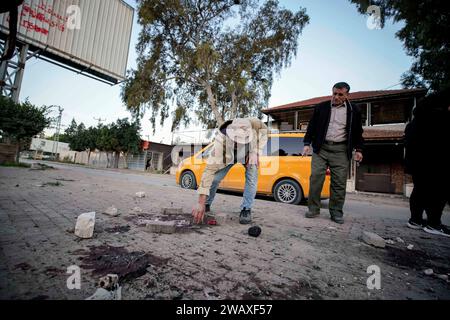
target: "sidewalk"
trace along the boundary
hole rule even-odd
[[[259,238],[250,238],[247,233],[248,226],[242,226],[237,221],[240,197],[218,193],[213,208],[216,212],[227,213],[233,220],[222,226],[206,226],[183,233],[167,234],[149,233],[138,220],[157,216],[163,207],[180,207],[188,214],[195,202],[196,191],[160,186],[152,186],[106,177],[97,177],[64,169],[39,171],[20,168],[0,168],[0,299],[84,299],[94,293],[98,279],[111,271],[122,272],[122,299],[450,299],[449,283],[437,277],[425,275],[423,271],[429,268],[440,274],[450,273],[450,240],[405,228],[404,222],[387,218],[365,217],[348,217],[344,225],[338,225],[331,222],[324,213],[320,218],[311,220],[304,218],[305,207],[287,205],[256,199],[254,210],[254,223],[261,226],[263,232]],[[97,211],[94,238],[80,241],[72,232],[79,213]],[[401,238],[405,242],[395,241],[384,248],[376,248],[363,243],[360,238],[363,231],[375,232],[386,239]],[[81,269],[81,290],[68,290],[67,285],[67,267],[77,264]],[[381,273],[381,290],[367,289],[367,268],[372,265],[380,266]],[[112,204],[122,213],[116,218],[101,213]],[[39,187],[44,183],[57,181],[63,185]],[[126,262],[124,269],[113,269],[121,260]],[[140,199],[133,196],[143,190],[147,197]],[[141,207],[142,213],[132,211],[136,207]],[[414,246],[412,250],[406,249],[410,243]]]

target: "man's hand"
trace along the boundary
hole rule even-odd
[[[200,195],[199,198],[198,204],[193,208],[192,213],[194,223],[198,224],[203,223],[205,211],[206,199],[206,195]]]
[[[249,155],[247,167],[248,166],[254,165],[259,166],[259,158],[257,153],[250,153]]]
[[[361,162],[363,160],[363,156],[361,152],[355,152],[355,154],[354,158],[356,162]]]
[[[309,146],[304,146],[304,147],[303,151],[302,156],[307,156],[311,154],[311,147]]]

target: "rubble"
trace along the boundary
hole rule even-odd
[[[405,243],[405,242],[402,238],[398,237],[395,239],[395,240],[400,243]]]
[[[137,198],[144,198],[146,196],[145,193],[146,192],[137,192],[136,195]]]
[[[385,240],[385,243],[388,244],[392,245],[395,244],[395,241],[391,239],[389,239]]]
[[[181,208],[177,208],[171,207],[169,208],[162,208],[162,214],[169,215],[179,215],[183,214],[183,209]]]
[[[407,247],[408,250],[412,250],[414,247],[415,246],[411,244],[410,243]]]
[[[433,269],[426,269],[425,271],[424,269],[424,274],[429,276],[432,275],[433,275],[434,271],[433,273]]]
[[[385,240],[383,238],[376,234],[371,232],[364,231],[362,235],[362,240],[366,243],[373,246],[381,248],[385,248],[386,244]]]
[[[175,221],[163,221],[151,220],[147,222],[146,227],[147,231],[155,233],[159,233],[172,234],[176,232],[176,225]]]
[[[115,216],[114,217],[119,215],[121,213],[119,213],[117,208],[113,206],[112,206],[108,208],[104,211],[104,214],[111,216]]]
[[[95,212],[90,212],[88,213],[84,213],[78,216],[75,228],[75,235],[81,238],[91,238],[93,235],[95,223]]]

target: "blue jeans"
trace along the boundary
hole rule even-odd
[[[258,173],[258,168],[255,164],[250,166],[245,166],[245,186],[243,196],[243,200],[241,206],[241,210],[245,208],[247,209],[251,209],[254,201],[257,189]],[[222,181],[234,164],[230,164],[215,173],[214,179],[207,198],[206,204],[211,205],[214,200],[218,187],[221,181]]]

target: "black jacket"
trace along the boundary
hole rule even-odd
[[[325,140],[330,122],[331,112],[331,101],[327,101],[317,105],[314,110],[314,114],[308,126],[307,132],[304,138],[304,145],[307,146],[312,145],[314,152],[318,154]],[[364,141],[362,136],[363,132],[361,116],[359,108],[353,105],[347,100],[347,123],[346,127],[347,135],[347,154],[349,159],[351,159],[353,150],[355,149],[360,152],[362,151]]]

